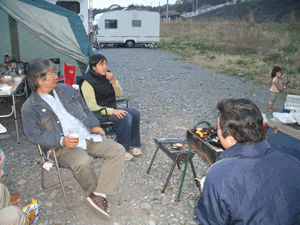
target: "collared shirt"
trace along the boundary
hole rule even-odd
[[[77,128],[79,131],[79,142],[77,146],[75,146],[83,149],[86,149],[87,147],[85,139],[87,139],[95,142],[99,142],[103,141],[101,135],[97,134],[91,134],[87,128],[82,124],[82,122],[73,116],[68,112],[66,110],[59,99],[59,98],[55,90],[53,90],[54,98],[52,95],[48,94],[40,94],[40,96],[43,100],[47,102],[59,119],[62,127],[64,136],[67,136],[69,133],[69,129],[73,128]],[[61,146],[62,144],[63,136],[61,139]]]

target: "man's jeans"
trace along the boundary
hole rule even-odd
[[[115,115],[108,116],[109,123],[110,122],[111,122],[115,123],[118,127],[117,131],[118,133],[117,142],[123,145],[127,153],[128,152],[130,151],[130,147],[141,147],[140,136],[140,116],[139,111],[133,108],[123,108],[120,110],[124,110],[128,112],[124,117],[120,119]],[[107,118],[108,117],[104,116],[100,119],[100,122],[107,122]]]
[[[100,193],[110,195],[115,195],[115,190],[120,180],[123,168],[124,167],[125,155],[124,147],[116,142],[108,138],[102,137],[102,142],[93,142],[86,139],[87,145],[87,149],[75,148],[64,147],[61,149],[56,150],[57,159],[59,164],[63,165],[72,169],[75,177],[78,182],[82,187],[86,194],[86,197],[90,195],[93,191]],[[92,156],[102,157],[104,160],[100,170],[99,179],[97,176],[93,168],[93,160]],[[51,153],[50,158],[53,159],[53,155]]]

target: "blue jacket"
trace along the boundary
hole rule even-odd
[[[63,132],[62,127],[58,118],[49,105],[40,97],[38,93],[32,91],[32,93],[22,106],[21,113],[23,129],[25,136],[33,143],[48,147],[61,148],[60,144],[60,140],[62,136],[64,136]],[[100,122],[89,109],[80,94],[73,88],[65,84],[57,84],[57,87],[55,89],[60,100],[67,111],[76,118],[80,120],[87,128],[92,133],[91,129],[96,126],[100,126]]]
[[[289,224],[300,224],[300,162],[299,151],[293,149],[288,147],[271,147],[265,139],[264,141],[250,145],[241,144],[237,144],[229,148],[219,155],[215,164],[208,170],[204,186],[203,195],[200,199],[196,208],[196,217],[203,225],[210,224],[214,225],[221,224],[262,224],[266,225]]]

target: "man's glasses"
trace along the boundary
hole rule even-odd
[[[57,74],[55,73],[51,74],[47,74],[47,76],[50,76],[54,78],[57,77]]]

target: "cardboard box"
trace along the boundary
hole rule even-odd
[[[271,146],[287,146],[292,147],[298,150],[300,150],[300,127],[297,129],[293,128],[293,126],[285,124],[278,122],[273,118],[269,120],[268,125],[268,141]]]

